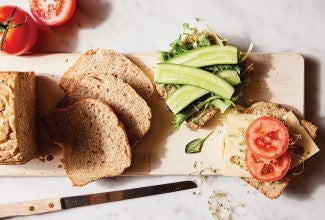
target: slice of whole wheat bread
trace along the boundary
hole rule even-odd
[[[143,72],[143,71],[134,64],[126,57],[112,50],[97,49],[95,50],[89,50],[82,54],[78,60],[64,73],[60,80],[60,86],[64,91],[68,91],[69,87],[74,83],[78,76],[84,76],[91,72],[98,72],[112,75],[122,80],[127,83],[142,97],[149,103],[152,95],[154,91],[154,88],[150,80]]]
[[[68,91],[66,96],[62,99],[58,105],[61,108],[72,104],[84,98],[97,98],[101,99],[109,104],[122,122],[125,128],[131,146],[133,146],[146,134],[150,127],[151,110],[144,99],[136,93],[136,91],[130,86],[119,79],[109,74],[95,73],[91,73],[84,76],[78,77]]]
[[[123,125],[116,116],[108,104],[99,100],[91,99],[84,99],[64,109],[57,109],[50,112],[42,117],[42,121],[54,143],[58,144],[62,148],[63,156],[62,162],[67,173],[74,186],[83,186],[99,178],[116,176],[122,173],[131,163],[131,152]]]
[[[271,199],[275,199],[279,197],[285,189],[289,183],[289,182],[293,176],[292,172],[289,172],[285,177],[277,181],[270,183],[260,182],[253,178],[242,177],[240,178],[255,188],[260,192],[267,197]],[[257,102],[246,109],[245,112],[246,114],[267,115],[280,119],[287,113],[290,112],[286,108],[278,104],[273,103],[269,102]],[[310,136],[314,139],[316,136],[317,127],[310,122],[300,118],[300,123],[306,130]]]

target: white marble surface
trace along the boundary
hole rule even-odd
[[[111,48],[123,52],[150,52],[165,48],[180,33],[182,23],[189,22],[196,26],[195,17],[204,18],[206,23],[244,50],[251,40],[255,45],[255,51],[274,52],[284,51],[302,53],[306,60],[306,78],[305,113],[307,118],[319,126],[319,130],[317,143],[321,149],[325,143],[325,79],[324,74],[325,48],[324,44],[325,34],[324,24],[325,18],[325,2],[320,0],[300,1],[291,0],[257,1],[220,1],[212,0],[208,1],[170,0],[161,1],[119,0],[110,1],[98,0],[78,0],[78,8],[72,20],[65,26],[53,29],[43,29],[42,39],[36,47],[34,52],[70,52],[81,51],[95,47]],[[26,219],[212,219],[208,209],[208,198],[212,191],[221,189],[231,194],[234,199],[246,204],[245,215],[233,216],[234,219],[324,219],[325,185],[325,150],[306,162],[304,174],[295,178],[281,197],[274,201],[267,199],[248,186],[244,186],[237,178],[211,177],[203,184],[201,196],[194,196],[191,191],[187,191],[152,197],[63,211],[55,213],[30,217]],[[166,177],[124,177],[101,180],[82,188],[73,188],[67,178],[0,178],[0,203],[12,202],[99,192],[188,179],[188,177]],[[0,4],[15,4],[28,9],[27,1],[15,0],[0,0]]]

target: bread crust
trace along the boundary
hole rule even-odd
[[[98,99],[84,99],[63,109],[55,109],[42,116],[42,121],[46,128],[53,142],[61,147],[63,155],[62,163],[67,174],[74,186],[83,186],[102,177],[111,177],[119,175],[128,167],[131,165],[131,150],[129,145],[127,136],[122,123],[116,116],[108,104]]]
[[[64,73],[60,79],[59,85],[64,91],[68,91],[69,87],[73,84],[77,77],[82,75],[85,76],[89,72],[102,72],[106,74],[110,74],[122,80],[127,83],[142,97],[149,103],[150,103],[154,90],[153,84],[150,80],[140,68],[130,61],[127,57],[112,50],[100,49],[93,49],[87,51],[81,55],[77,61]]]
[[[85,98],[98,98],[108,103],[112,108],[122,122],[128,135],[129,141],[131,146],[135,146],[148,131],[150,127],[150,122],[152,115],[151,110],[144,99],[129,85],[125,83],[120,79],[113,76],[100,73],[90,73],[85,76],[79,76],[70,87],[65,97],[56,105],[60,108],[70,105]]]

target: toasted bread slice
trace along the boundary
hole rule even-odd
[[[149,78],[145,75],[141,69],[140,69],[127,58],[124,56],[114,51],[110,50],[100,49],[94,50],[89,50],[82,54],[78,60],[64,73],[60,80],[60,86],[64,91],[68,91],[69,87],[74,83],[79,76],[84,76],[91,72],[97,72],[105,74],[109,74],[119,78],[130,85],[135,91],[149,103],[152,95],[154,91],[154,88]]]
[[[287,186],[293,175],[290,171],[285,177],[277,181],[270,183],[259,182],[259,181],[253,178],[242,177],[241,179],[245,181],[267,197],[271,199],[275,199],[280,196]],[[245,112],[246,114],[267,115],[280,119],[287,113],[290,112],[286,108],[278,104],[273,103],[269,102],[257,102],[246,109]],[[300,118],[300,123],[306,130],[310,136],[314,139],[316,136],[317,127],[310,122]]]
[[[62,162],[67,173],[74,186],[82,186],[102,177],[110,177],[120,175],[131,163],[131,152],[123,125],[116,116],[108,104],[99,100],[91,99],[84,99],[64,109],[60,109],[54,110],[43,116],[42,120],[48,132],[54,143],[58,144],[62,148],[63,156]]]
[[[167,89],[166,89],[164,84],[161,84],[155,83],[156,90],[157,92],[163,99],[167,99],[172,93],[176,91],[176,88],[172,85]]]
[[[193,129],[198,129],[202,127],[212,118],[220,111],[216,109],[209,109],[203,112],[205,113],[202,113],[202,111],[200,111],[191,116],[187,121],[189,127]],[[195,119],[198,115],[200,120],[199,122]]]
[[[69,89],[66,96],[62,99],[58,105],[61,108],[72,104],[84,98],[98,98],[108,103],[116,114],[123,124],[127,133],[130,145],[133,146],[146,134],[150,127],[151,110],[144,99],[136,93],[136,91],[130,86],[119,79],[109,74],[96,73],[92,73],[85,76],[80,76],[73,84]]]
[[[292,174],[287,174],[286,176],[279,180],[275,182],[269,183],[264,182],[260,182],[253,178],[245,177],[240,178],[255,188],[261,193],[265,196],[271,199],[275,199],[279,197],[285,189],[289,183],[290,179],[292,178]]]

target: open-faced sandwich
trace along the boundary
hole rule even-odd
[[[228,176],[238,176],[257,189],[262,193],[269,198],[274,199],[280,196],[288,184],[293,175],[302,172],[302,163],[320,150],[313,141],[316,137],[317,127],[309,122],[296,116],[293,112],[278,104],[267,102],[257,102],[246,109],[243,113],[235,114],[228,114],[224,125],[226,129],[223,152],[223,175]]]
[[[199,31],[198,29],[189,27],[188,24],[184,24],[184,33],[176,40],[172,42],[170,51],[161,51],[161,62],[157,66],[154,79],[158,93],[166,100],[166,104],[174,116],[173,126],[178,129],[184,121],[187,121],[189,126],[195,130],[201,127],[218,112],[224,113],[241,95],[241,88],[249,82],[248,76],[253,66],[244,62],[252,49],[252,44],[246,54],[241,54],[237,47],[227,44],[227,40],[220,37],[210,30]]]
[[[218,112],[223,113],[240,103],[240,98],[242,94],[242,88],[248,84],[250,74],[252,74],[252,64],[245,62],[252,48],[252,43],[246,54],[241,54],[235,46],[228,45],[226,40],[221,38],[210,30],[200,31],[185,24],[185,32],[171,44],[171,51],[161,51],[161,63],[158,62],[154,79],[158,93],[166,100],[166,105],[174,116],[173,127],[178,128],[186,120],[190,128],[199,129]],[[301,170],[300,165],[307,159],[319,151],[313,140],[316,136],[317,127],[303,119],[296,116],[293,112],[278,104],[267,102],[258,102],[247,108],[236,113],[229,113],[235,111],[227,111],[226,118],[224,125],[226,132],[222,149],[223,161],[223,175],[240,177],[268,197],[272,199],[279,197],[288,184],[293,175]]]

